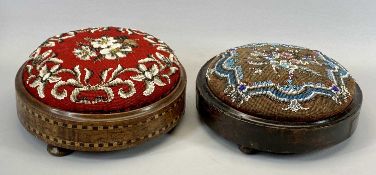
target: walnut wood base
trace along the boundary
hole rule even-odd
[[[157,137],[168,132],[175,127],[184,113],[185,103],[185,98],[186,76],[183,68],[180,66],[181,74],[180,81],[170,94],[162,99],[148,106],[135,110],[125,112],[102,114],[91,114],[75,113],[56,109],[42,103],[30,95],[25,88],[21,79],[22,74],[20,69],[16,77],[16,85],[17,107],[18,117],[23,126],[31,133],[48,144],[48,152],[56,156],[62,156],[66,155],[74,150],[79,151],[90,151],[94,152],[109,151],[125,149],[139,145],[150,139]]]
[[[169,134],[173,134],[176,128],[176,127],[172,128],[166,133]]]
[[[321,121],[307,123],[303,122],[281,122],[263,119],[259,117],[246,114],[239,111],[227,105],[214,96],[208,87],[205,75],[207,69],[208,63],[201,68],[196,81],[196,89],[197,93],[196,104],[202,120],[213,130],[224,138],[237,144],[242,152],[249,154],[259,151],[278,153],[301,153],[316,150],[336,144],[350,137],[356,128],[359,114],[362,102],[362,93],[357,84],[355,95],[351,103],[344,112],[340,114]]]
[[[47,145],[47,150],[51,155],[59,157],[65,156],[70,154],[74,152],[75,151],[63,148],[58,147],[51,145]]]
[[[259,151],[250,147],[245,146],[241,145],[239,145],[239,150],[245,154],[255,154],[259,152]]]

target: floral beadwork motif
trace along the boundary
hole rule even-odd
[[[81,48],[75,48],[73,52],[77,57],[78,58],[82,60],[90,60],[90,58],[95,57],[97,56],[96,52],[92,51],[89,46],[81,46]]]
[[[262,43],[258,44],[252,44],[234,48],[218,55],[219,59],[215,63],[213,68],[208,69],[206,76],[209,82],[211,76],[214,76],[226,79],[227,83],[224,93],[231,98],[231,100],[241,106],[242,103],[258,96],[265,96],[283,103],[287,103],[286,107],[281,109],[296,112],[302,110],[309,110],[310,108],[302,105],[301,102],[306,102],[311,100],[316,96],[325,96],[332,100],[338,104],[342,104],[350,95],[345,83],[345,79],[351,77],[346,69],[335,61],[318,51],[295,46],[280,44],[267,44]],[[317,81],[313,81],[297,82],[296,76],[306,76],[317,77]],[[247,49],[248,57],[244,58],[240,58],[238,51],[242,49]],[[249,71],[252,76],[256,77],[255,80],[249,80],[245,81],[245,71]],[[283,83],[274,81],[267,78],[270,76],[284,78]],[[257,78],[263,77],[262,80]]]
[[[132,47],[136,47],[137,43],[133,40],[128,39],[125,37],[119,37],[115,38],[113,37],[103,36],[103,37],[95,39],[90,38],[86,38],[89,42],[87,45],[83,44],[79,44],[79,47],[74,49],[73,52],[79,60],[90,60],[91,58],[95,58],[95,60],[99,60],[104,59],[112,60],[126,57],[128,53],[132,52]]]
[[[40,48],[39,48],[33,52],[30,56],[32,60],[32,64],[30,65],[26,65],[27,71],[29,75],[26,81],[29,86],[33,88],[37,88],[38,95],[42,98],[44,98],[45,97],[44,88],[47,83],[55,83],[61,80],[61,77],[57,76],[60,65],[63,61],[57,58],[56,57],[54,53],[50,50],[48,50],[45,52],[41,54],[40,52]],[[51,62],[55,64],[55,65],[50,68],[48,68],[46,64],[47,62]],[[35,68],[39,73],[36,75],[32,74],[32,70]]]
[[[160,71],[165,69],[168,68],[161,63],[163,62],[168,65],[170,63],[176,63],[175,59],[174,59],[173,55],[170,55],[169,59],[167,59],[162,55],[157,52],[156,55],[157,59],[153,56],[147,57],[149,58],[142,59],[138,61],[139,65],[137,70],[132,70],[138,73],[137,75],[129,77],[133,80],[141,82],[145,82],[146,88],[143,92],[143,95],[147,96],[154,92],[154,88],[155,90],[155,85],[160,86],[165,86],[166,84],[160,79],[166,79],[168,84],[169,82],[170,84],[170,80],[169,76],[176,73],[175,72],[179,69],[178,68],[173,66],[168,67],[169,70],[167,74],[160,74]],[[148,62],[152,62],[156,63],[154,64],[149,68],[148,68],[142,63],[146,63]],[[158,60],[162,60],[162,62],[160,61]]]
[[[175,76],[179,69],[179,64],[173,52],[165,43],[151,35],[140,31],[124,28],[104,27],[102,28],[94,28],[84,29],[66,33],[52,37],[40,45],[30,56],[30,61],[25,67],[25,84],[31,88],[36,89],[38,97],[42,99],[49,95],[57,100],[62,100],[69,99],[71,103],[82,104],[87,104],[108,103],[112,101],[116,98],[127,99],[132,97],[142,88],[142,95],[146,97],[152,95],[157,87],[171,86],[171,76]],[[54,48],[59,45],[66,43],[68,39],[72,39],[73,47],[70,52],[77,60],[84,62],[71,67],[65,67],[65,56],[55,52]],[[138,40],[142,39],[143,45],[148,44],[152,47],[150,53],[140,58],[133,58],[133,62],[136,61],[136,66],[127,66],[127,56],[133,53],[135,48],[139,47]],[[117,65],[108,67],[101,65],[102,60],[113,61],[107,65]],[[76,42],[74,38],[78,34],[82,34],[82,39]],[[117,34],[114,37],[106,34],[107,31]],[[94,66],[90,67],[85,67],[85,61]],[[82,94],[91,94],[89,99]],[[94,96],[95,92],[102,92]],[[45,89],[48,85],[51,89]],[[105,33],[100,35],[101,31]]]
[[[84,79],[85,80],[81,81],[82,77],[81,76],[82,74],[79,66],[75,66],[73,70],[67,69],[61,69],[60,72],[65,72],[70,73],[75,77],[69,79],[65,81],[58,81],[54,86],[51,92],[52,96],[58,99],[64,99],[67,95],[67,90],[60,87],[68,86],[75,87],[70,96],[70,101],[78,103],[93,104],[101,102],[111,102],[114,97],[114,93],[111,87],[118,86],[127,86],[129,90],[126,93],[121,87],[118,91],[118,95],[122,98],[127,98],[131,96],[135,93],[135,88],[133,82],[129,80],[123,80],[117,77],[119,75],[119,71],[128,71],[119,65],[118,64],[118,68],[114,71],[113,71],[111,77],[107,78],[109,71],[113,69],[111,68],[106,69],[100,73],[101,81],[99,84],[91,85],[88,82],[92,75],[92,71],[84,67]],[[104,96],[98,96],[93,100],[83,99],[79,99],[78,96],[81,92],[90,91],[98,91],[102,90],[107,94]]]

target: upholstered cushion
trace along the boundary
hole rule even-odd
[[[267,119],[282,121],[307,122],[317,121],[328,118],[342,112],[350,103],[355,90],[355,82],[345,68],[329,57],[318,51],[295,46],[279,44],[251,44],[230,49],[216,56],[209,66],[207,73],[207,82],[213,94],[220,100],[238,110],[252,115]]]
[[[24,65],[23,79],[24,85],[30,94],[42,102],[52,107],[73,112],[90,113],[104,113],[126,111],[146,106],[155,102],[164,97],[172,91],[179,80],[180,75],[179,64],[172,50],[165,43],[151,35],[140,31],[125,28],[109,27],[102,27],[98,28],[91,28],[68,32],[49,38],[43,43],[30,55],[30,60]]]

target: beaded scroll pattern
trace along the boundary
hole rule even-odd
[[[92,62],[104,60],[111,60],[118,63],[120,59],[126,63],[128,54],[133,52],[133,48],[137,47],[137,41],[125,37],[131,35],[140,35],[146,41],[156,49],[156,52],[138,60],[138,67],[125,67],[119,64],[115,67],[105,68],[100,72],[100,83],[92,85],[88,81],[93,78],[93,71],[87,68],[83,68],[77,65],[73,68],[68,69],[63,67],[64,60],[60,58],[50,49],[70,38],[74,38],[78,33],[87,33],[104,32],[110,30],[110,28],[104,27],[92,28],[79,30],[66,33],[52,37],[46,41],[30,55],[31,63],[26,65],[27,75],[26,83],[32,88],[36,88],[40,98],[45,98],[46,94],[50,93],[55,99],[62,100],[69,96],[70,102],[77,103],[87,104],[106,103],[110,102],[116,97],[113,87],[119,87],[117,94],[120,98],[127,99],[138,92],[134,82],[143,82],[145,88],[142,93],[145,97],[152,95],[156,87],[162,87],[171,83],[170,77],[179,70],[178,66],[179,64],[172,50],[162,41],[149,34],[140,31],[124,28],[111,28],[112,30],[116,29],[124,35],[117,37],[103,36],[99,38],[85,38],[86,43],[78,43],[72,52],[78,61],[85,61]],[[96,96],[94,100],[82,99],[79,98],[80,93],[91,92],[102,91],[106,94],[101,96]],[[134,75],[125,80],[121,79],[119,75],[132,72]],[[54,84],[53,88],[48,93],[45,87],[48,84]],[[71,78],[64,80],[61,74],[70,75]],[[74,88],[69,95],[66,87]],[[168,56],[161,54],[162,52],[167,53]],[[146,64],[152,64],[148,68]]]
[[[224,93],[240,106],[243,102],[248,100],[257,96],[266,96],[277,101],[287,103],[285,108],[281,110],[289,110],[295,112],[302,110],[309,110],[309,107],[305,107],[300,103],[312,100],[316,95],[321,95],[330,98],[339,104],[346,100],[350,94],[345,84],[344,80],[350,76],[347,70],[335,61],[318,51],[310,50],[313,54],[303,57],[298,57],[298,53],[304,49],[308,49],[295,46],[280,44],[268,44],[263,43],[259,44],[251,44],[230,49],[218,56],[219,58],[212,69],[208,69],[206,76],[209,81],[211,75],[226,79],[227,83]],[[239,60],[239,55],[237,49],[247,48],[251,49],[250,56],[246,58],[253,75],[257,75],[262,76],[263,70],[266,66],[270,66],[277,77],[281,71],[288,71],[288,78],[284,84],[277,83],[270,80],[257,81],[250,83],[244,83],[244,66],[238,64]],[[330,87],[321,82],[314,82],[294,83],[294,77],[297,73],[302,72],[307,73],[313,76],[325,76],[331,83]],[[325,67],[325,75],[307,66],[313,64],[323,67]],[[287,48],[281,52],[280,47]]]

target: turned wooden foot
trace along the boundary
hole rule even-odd
[[[255,154],[259,152],[258,150],[245,146],[239,145],[239,150],[244,153],[247,154]]]
[[[174,131],[176,127],[172,128],[169,132],[168,130],[167,134],[172,134]]]
[[[47,145],[47,150],[51,155],[59,157],[65,156],[70,154],[75,151],[67,149],[59,147],[58,147],[51,145]]]

